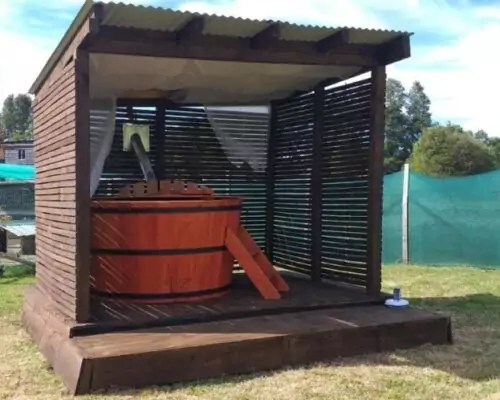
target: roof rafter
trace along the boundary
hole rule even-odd
[[[180,42],[193,39],[201,36],[203,32],[205,25],[205,21],[203,16],[195,16],[186,23],[183,27],[176,31],[176,42]]]
[[[322,53],[326,53],[330,51],[334,50],[339,47],[349,45],[349,31],[346,29],[341,29],[322,39],[316,43],[316,48],[317,52]]]
[[[261,49],[270,47],[274,43],[280,39],[281,35],[281,27],[280,23],[272,23],[249,39],[251,49]]]
[[[388,65],[394,62],[411,57],[410,35],[401,35],[379,46],[379,48],[375,55],[380,65]]]
[[[248,38],[212,35],[200,35],[178,42],[177,37],[177,32],[165,32],[140,29],[107,26],[103,25],[98,34],[86,41],[85,47],[91,52],[102,53],[160,57],[187,58],[205,60],[275,63],[290,64],[351,66],[370,67],[376,66],[380,63],[375,56],[378,46],[349,44],[341,46],[324,54],[318,53],[314,42],[276,40],[262,48],[253,48]]]

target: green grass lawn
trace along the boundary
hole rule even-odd
[[[427,346],[410,350],[342,359],[326,364],[320,364],[259,375],[246,376],[183,386],[165,387],[88,396],[83,399],[180,399],[184,400],[201,399],[275,400],[322,399],[328,400],[345,399],[419,399],[461,400],[476,399],[500,400],[500,270],[485,270],[462,267],[429,267],[385,266],[383,272],[384,290],[390,290],[396,285],[401,286],[405,297],[409,298],[413,306],[452,315],[455,344],[451,346]],[[34,281],[24,268],[10,268],[0,282],[0,393],[0,399],[37,399],[44,400],[69,398],[59,378],[55,376],[22,329],[19,318],[23,287]]]

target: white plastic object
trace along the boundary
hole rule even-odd
[[[396,308],[404,308],[409,306],[409,301],[401,297],[401,290],[398,288],[394,288],[393,293],[393,297],[388,299],[384,302],[387,307]]]

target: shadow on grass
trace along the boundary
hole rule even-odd
[[[415,308],[452,317],[453,344],[436,346],[427,345],[416,348],[344,359],[331,365],[347,365],[351,366],[362,365],[373,365],[414,367],[439,370],[464,379],[478,381],[486,381],[500,377],[500,297],[490,294],[475,294],[460,297],[422,298],[410,298],[410,304]]]
[[[339,358],[327,363],[323,363],[292,368],[316,373],[320,369],[326,380],[329,374],[334,375],[337,367],[393,367],[431,369],[443,372],[463,379],[483,382],[500,377],[500,297],[489,294],[475,294],[461,297],[439,298],[409,298],[412,307],[452,317],[452,324],[454,343],[450,345],[426,345],[415,348],[360,356]],[[279,370],[235,376],[196,382],[158,387],[149,389],[168,393],[187,388],[191,390],[206,390],[212,386],[236,384],[279,374]],[[114,390],[98,391],[112,397],[129,396],[134,393],[140,394],[140,390]],[[424,385],[426,378],[422,375]],[[401,370],[403,374],[408,372]]]

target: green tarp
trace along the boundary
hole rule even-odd
[[[414,264],[465,265],[500,267],[500,170],[488,173],[464,177],[436,178],[410,172],[409,195],[409,261]],[[401,205],[403,172],[386,175],[384,182],[383,255],[384,263],[393,263],[401,260],[402,245],[401,232]]]

